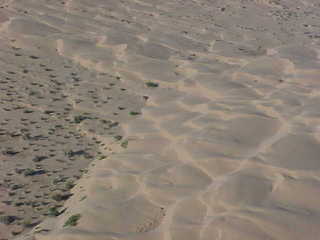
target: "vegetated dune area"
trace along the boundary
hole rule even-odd
[[[0,240],[35,240],[320,240],[320,0],[29,0],[0,0]]]

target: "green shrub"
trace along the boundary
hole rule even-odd
[[[135,116],[136,115],[140,115],[141,113],[133,111],[132,112],[131,110],[130,115]]]
[[[50,216],[54,216],[52,217],[57,216],[60,214],[56,207],[51,207],[50,209],[49,207],[48,214]]]
[[[146,82],[146,86],[149,87],[150,87],[154,88],[159,86],[159,84],[154,82],[148,81],[150,82]]]
[[[65,223],[63,227],[74,226],[76,226],[78,222],[78,221],[81,217],[81,214],[76,214],[71,216],[70,216],[66,222]]]
[[[126,148],[128,147],[128,140],[124,140],[121,144],[121,147]]]

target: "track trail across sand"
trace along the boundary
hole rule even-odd
[[[118,145],[92,118],[85,119],[76,127],[84,137],[98,139],[100,152],[108,157],[93,160],[88,173],[80,179],[72,190],[73,196],[65,202],[66,211],[56,218],[48,217],[30,232],[19,236],[18,239],[53,240],[242,240],[318,240],[320,235],[320,107],[319,3],[315,0],[300,1],[296,0],[263,1],[253,0],[214,1],[206,0],[186,1],[124,0],[69,0],[65,1],[41,0],[0,1],[2,5],[0,21],[3,46],[15,47],[43,57],[53,64],[65,61],[81,69],[78,81],[74,78],[64,86],[65,101],[74,111],[84,112],[121,123],[118,131],[123,137]],[[76,215],[80,216],[74,226],[65,226],[68,219]],[[131,110],[130,114],[114,113],[118,108]],[[117,100],[108,107],[106,105],[112,98]],[[119,89],[108,88],[119,84]]]

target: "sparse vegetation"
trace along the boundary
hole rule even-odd
[[[72,157],[82,155],[86,155],[87,154],[84,150],[80,150],[76,151],[71,150],[67,152],[65,152],[65,155],[69,156],[67,157]]]
[[[15,216],[11,216],[7,215],[9,216],[1,216],[0,219],[0,223],[2,223],[8,225],[12,223],[16,220],[17,220],[17,217]]]
[[[59,215],[60,214],[58,210],[57,211],[57,207],[51,207],[50,209],[49,207],[48,214],[48,215],[54,217]]]
[[[118,126],[120,124],[118,122],[114,122],[110,124],[109,125],[110,128]]]
[[[58,177],[52,180],[52,184],[56,185],[57,184],[63,182],[64,182],[69,178],[67,177]]]
[[[148,81],[150,82],[146,82],[146,86],[149,87],[154,88],[159,86],[159,84],[154,82]]]
[[[65,222],[64,227],[72,226],[76,226],[78,224],[78,220],[81,218],[81,214],[75,214],[68,218],[69,219]]]
[[[55,193],[52,197],[52,199],[58,202],[61,201],[67,200],[68,198],[72,196],[72,194],[67,194]]]
[[[101,156],[97,159],[102,160],[108,157],[104,155],[103,155]]]
[[[68,181],[67,183],[66,181],[65,188],[69,190],[73,188],[75,185],[73,181]]]
[[[80,169],[79,171],[82,173],[86,174],[87,172],[88,174],[88,169]]]
[[[135,116],[136,115],[140,115],[142,113],[138,112],[132,111],[131,110],[130,115]]]
[[[128,147],[128,140],[124,140],[121,144],[121,147],[126,148]]]
[[[27,219],[22,222],[22,223],[24,227],[29,228],[33,227],[33,226],[36,224],[31,221],[32,220]]]
[[[87,119],[88,119],[88,117],[80,115],[74,117],[74,122],[78,124]]]
[[[56,111],[51,110],[47,110],[43,112],[46,114],[51,114],[55,112]]]
[[[25,169],[24,174],[24,176],[31,176],[43,174],[45,173],[45,170],[35,170],[30,168],[26,168],[28,169]]]
[[[32,161],[37,162],[43,161],[44,160],[48,158],[47,156],[35,156],[32,160]]]
[[[122,138],[122,136],[118,135],[113,137],[116,139],[114,140],[120,141]]]
[[[87,197],[88,196],[84,196],[79,200],[81,201],[85,200]]]

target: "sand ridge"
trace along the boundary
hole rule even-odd
[[[88,139],[95,139],[102,157],[95,156],[87,174],[79,180],[72,190],[73,195],[62,205],[66,210],[55,218],[47,218],[30,232],[17,239],[54,240],[71,240],[152,239],[156,240],[203,239],[235,240],[252,239],[284,240],[317,239],[320,233],[319,190],[319,121],[318,117],[319,95],[319,37],[317,30],[319,4],[315,1],[206,1],[147,1],[143,0],[125,1],[79,0],[59,1],[41,0],[33,1],[11,0],[2,10],[5,14],[1,36],[7,45],[47,57],[49,62],[69,61],[80,69],[79,76],[73,76],[63,90],[73,111],[87,112],[91,115],[75,126]],[[107,117],[110,125],[119,121],[116,132],[109,135],[100,122]],[[74,227],[66,223],[74,219]]]

